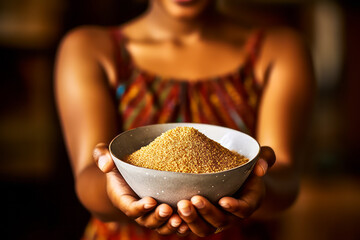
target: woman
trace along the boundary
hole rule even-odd
[[[209,0],[150,0],[147,12],[122,26],[111,28],[92,26],[78,28],[67,35],[60,46],[56,62],[55,87],[58,108],[75,179],[77,196],[94,217],[85,232],[84,239],[151,238],[186,236],[193,238],[206,236],[210,239],[238,239],[246,225],[244,220],[268,217],[289,207],[296,197],[299,181],[296,175],[296,165],[294,155],[298,141],[303,131],[311,101],[313,85],[312,71],[308,54],[300,38],[293,32],[287,29],[261,29],[243,26],[234,23],[216,11],[214,2]],[[179,201],[177,210],[165,204],[159,204],[150,197],[139,199],[132,191],[115,168],[106,146],[119,132],[143,125],[174,121],[201,122],[226,126],[252,134],[262,146],[261,156],[251,176],[242,189],[232,197],[223,197],[215,206],[202,196],[195,196],[191,199]]]

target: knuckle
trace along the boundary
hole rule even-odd
[[[134,219],[135,222],[141,226],[144,226],[143,221],[141,217]]]
[[[197,222],[198,220],[198,216],[196,215],[191,215],[189,216],[185,219],[183,220],[188,224],[193,224]]]
[[[246,201],[243,201],[242,204],[241,208],[238,208],[238,216],[244,219],[249,217],[251,214],[254,208],[254,206]]]
[[[156,218],[157,221],[163,223],[168,220],[170,216],[168,216],[162,217],[158,215]]]
[[[155,221],[159,222],[163,222],[165,218],[162,217],[157,214],[156,213],[154,217]]]
[[[137,216],[135,215],[137,214],[133,213],[135,212],[129,209],[126,209],[124,212],[126,216],[127,216],[132,219],[136,219]]]
[[[123,211],[125,215],[131,218],[132,218],[131,212],[129,210],[125,210]]]
[[[144,223],[144,225],[147,229],[148,228],[152,230],[155,230],[158,226],[153,223],[154,222],[148,222],[148,221]]]
[[[212,209],[206,208],[206,207],[200,210],[197,210],[202,214],[200,215],[207,216],[212,215],[213,214]]]
[[[135,220],[139,225],[152,230],[156,230],[156,226],[154,226],[149,220],[142,218],[144,217],[138,217],[140,218],[136,218]]]
[[[138,208],[138,202],[136,201],[134,201],[130,203],[125,208],[125,212],[124,212],[129,218],[134,219],[138,218],[139,217],[143,214]],[[123,196],[123,205],[126,204],[125,196]]]
[[[144,223],[144,227],[151,229],[153,229],[152,225],[146,222]]]
[[[158,231],[165,233],[167,228],[166,227],[161,225],[165,222],[160,220],[159,220],[154,216],[155,217],[150,217],[148,216],[143,222],[143,226],[145,226],[147,228],[154,230],[158,229]]]
[[[175,231],[173,231],[167,227],[163,228],[159,228],[155,229],[156,232],[161,235],[169,235],[173,233]]]

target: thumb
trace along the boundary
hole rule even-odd
[[[264,176],[269,168],[274,165],[274,164],[276,160],[276,156],[274,150],[270,147],[266,146],[262,146],[260,151],[259,158],[258,162],[256,163],[254,171],[255,175],[260,177]]]
[[[104,143],[100,143],[96,145],[93,152],[93,156],[94,160],[98,167],[102,172],[107,173],[114,169],[115,165],[108,149],[108,145],[107,145]]]

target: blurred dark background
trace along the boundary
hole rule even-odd
[[[111,25],[120,24],[140,14],[146,7],[146,1],[104,0],[0,0],[0,153],[1,234],[1,239],[79,239],[87,222],[89,215],[77,200],[73,188],[73,180],[57,117],[53,94],[53,67],[56,50],[60,40],[66,32],[75,27],[86,24]],[[360,19],[359,4],[352,1],[250,0],[223,0],[219,6],[235,18],[254,21],[261,25],[288,25],[300,31],[307,41],[312,52],[318,85],[316,102],[309,132],[298,156],[302,164],[302,188],[298,199],[294,206],[270,224],[272,228],[271,239],[360,239],[360,230],[358,226],[360,219],[360,160],[358,156],[360,128],[360,114],[359,110],[360,98],[360,67],[358,59],[360,55]]]

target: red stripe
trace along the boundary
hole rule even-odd
[[[146,101],[144,108],[140,110],[138,114],[135,118],[130,125],[130,129],[141,126],[146,125],[147,122],[151,122],[151,118],[150,114],[153,106],[153,99],[148,92],[145,96],[145,100],[143,101]]]
[[[177,84],[175,84],[171,86],[172,88],[164,100],[162,105],[157,115],[156,116],[156,122],[161,123],[163,123],[169,121],[172,117],[172,115],[176,112],[173,110],[177,109],[175,108],[177,103],[178,104],[179,95],[180,91],[180,86]]]

